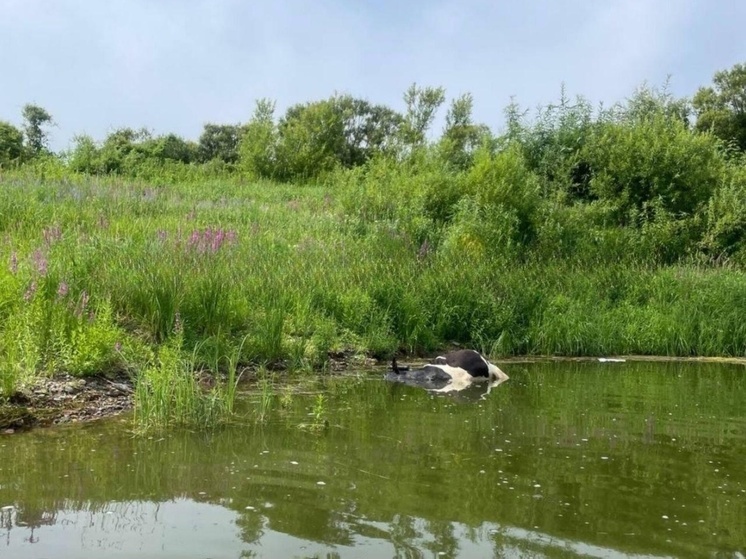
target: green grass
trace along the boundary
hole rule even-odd
[[[666,266],[643,258],[639,234],[600,226],[586,215],[564,209],[540,219],[530,212],[551,212],[549,203],[538,210],[504,184],[496,181],[489,201],[482,194],[458,203],[458,183],[438,206],[432,198],[445,183],[436,170],[414,174],[386,167],[333,176],[326,185],[300,187],[234,179],[141,183],[67,175],[42,179],[30,172],[5,173],[0,180],[0,374],[0,395],[8,396],[31,376],[64,371],[83,376],[113,369],[133,372],[137,379],[136,416],[140,425],[212,424],[233,413],[237,372],[246,366],[311,371],[325,370],[331,355],[342,351],[388,358],[396,350],[425,355],[458,342],[496,356],[518,354],[594,355],[611,354],[746,355],[746,278],[738,267],[703,266],[693,259]],[[219,374],[217,388],[206,392],[197,386],[194,372],[206,369]],[[501,163],[518,182],[525,178],[521,168]],[[466,184],[464,192],[479,192],[476,186]]]

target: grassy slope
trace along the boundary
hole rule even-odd
[[[484,254],[484,247],[464,233],[457,245],[428,250],[396,216],[386,219],[363,219],[349,213],[351,191],[325,187],[301,187],[230,180],[155,186],[112,179],[72,178],[42,181],[23,175],[4,175],[0,195],[0,391],[9,394],[27,376],[60,369],[82,375],[113,369],[163,371],[158,349],[176,333],[190,367],[224,368],[230,363],[287,363],[291,368],[313,370],[324,366],[330,353],[344,350],[386,356],[397,349],[427,353],[455,342],[478,348],[494,355],[525,354],[595,355],[600,354],[745,355],[746,327],[742,318],[746,300],[746,278],[737,270],[686,265],[662,266],[611,260],[595,265],[557,258],[543,260]]]

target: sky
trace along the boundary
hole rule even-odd
[[[155,134],[174,133],[196,141],[205,123],[233,124],[249,120],[257,98],[275,99],[278,115],[293,104],[326,98],[335,93],[347,93],[403,111],[403,92],[412,84],[445,87],[448,100],[468,91],[474,95],[474,118],[497,132],[504,126],[504,110],[512,98],[528,110],[557,101],[563,83],[568,94],[608,105],[625,100],[641,85],[660,87],[669,79],[669,90],[678,96],[689,96],[712,81],[713,73],[746,61],[746,40],[743,35],[746,1],[731,0],[364,0],[0,0],[0,119],[20,126],[22,108],[27,102],[43,106],[57,123],[50,131],[52,150],[67,149],[76,134],[87,134],[100,141],[119,127],[147,128]]]

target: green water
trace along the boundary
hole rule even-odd
[[[0,558],[73,558],[408,557],[744,557],[746,547],[746,367],[735,365],[688,363],[585,363],[503,364],[511,379],[485,395],[483,388],[437,397],[415,388],[384,383],[378,375],[319,381],[309,393],[278,399],[265,425],[250,423],[208,434],[179,431],[151,438],[132,437],[125,419],[0,437]],[[298,426],[313,423],[329,425],[319,431]]]

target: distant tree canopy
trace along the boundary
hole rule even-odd
[[[696,129],[702,131],[710,131],[723,140],[732,142],[741,150],[746,150],[746,64],[736,64],[732,69],[715,72],[712,86],[700,88],[691,101],[697,115]]]
[[[291,106],[277,124],[275,154],[276,158],[277,178],[285,179],[300,178],[311,178],[332,170],[338,166],[349,168],[363,164],[374,156],[393,153],[399,128],[404,118],[396,112],[382,105],[374,105],[365,100],[343,95],[324,100]]]
[[[163,164],[169,161],[189,164],[197,160],[198,145],[173,134],[168,134],[154,137],[147,129],[120,128],[111,133],[100,146],[89,136],[85,135],[74,137],[75,146],[69,155],[69,164],[75,171],[97,174],[131,174],[139,167],[146,164]]]
[[[39,155],[47,150],[48,146],[48,131],[44,129],[55,124],[52,117],[44,108],[32,104],[28,104],[23,107],[22,114],[24,122],[23,126],[26,143],[26,147],[31,157]]]
[[[473,162],[474,153],[484,139],[490,137],[490,132],[488,126],[475,124],[472,119],[473,103],[473,96],[469,92],[453,100],[445,118],[445,125],[440,145],[444,159],[456,168],[463,169],[470,167]]]
[[[641,87],[632,97],[612,107],[597,111],[582,97],[570,100],[563,90],[559,102],[541,109],[532,120],[512,101],[506,112],[505,131],[498,137],[486,125],[474,122],[474,98],[469,92],[450,100],[439,137],[431,133],[434,121],[447,100],[444,88],[412,84],[402,95],[403,112],[347,94],[334,94],[330,98],[291,105],[281,116],[276,114],[274,101],[260,98],[248,122],[232,124],[206,123],[196,143],[174,134],[154,135],[146,129],[118,128],[100,142],[86,135],[75,137],[73,147],[63,159],[74,170],[85,173],[154,176],[166,167],[174,171],[180,165],[222,173],[239,172],[252,177],[294,182],[318,179],[341,169],[360,168],[381,157],[397,163],[435,156],[449,171],[469,171],[475,164],[477,152],[484,149],[493,154],[517,142],[526,166],[540,178],[543,190],[571,203],[603,202],[614,209],[617,221],[643,223],[657,212],[692,213],[709,199],[712,186],[707,184],[709,166],[702,136],[713,136],[742,151],[746,150],[746,64],[736,64],[733,68],[715,73],[712,86],[702,87],[692,99],[675,98],[667,91]],[[22,108],[22,128],[0,121],[0,164],[7,167],[48,153],[48,127],[54,124],[51,114],[33,103]]]
[[[0,121],[0,167],[6,166],[12,163],[20,161],[23,153],[23,135],[21,131],[10,123],[4,121]]]
[[[199,161],[204,162],[215,160],[219,160],[225,163],[233,164],[238,162],[239,158],[239,145],[245,128],[240,125],[227,125],[213,124],[207,123],[204,127],[203,131],[199,138],[198,147],[198,155]]]
[[[427,138],[427,132],[431,126],[438,110],[445,100],[445,92],[443,88],[426,87],[422,88],[413,83],[404,95],[406,110],[403,123],[400,128],[400,135],[405,146],[411,149],[415,149],[424,145]]]

